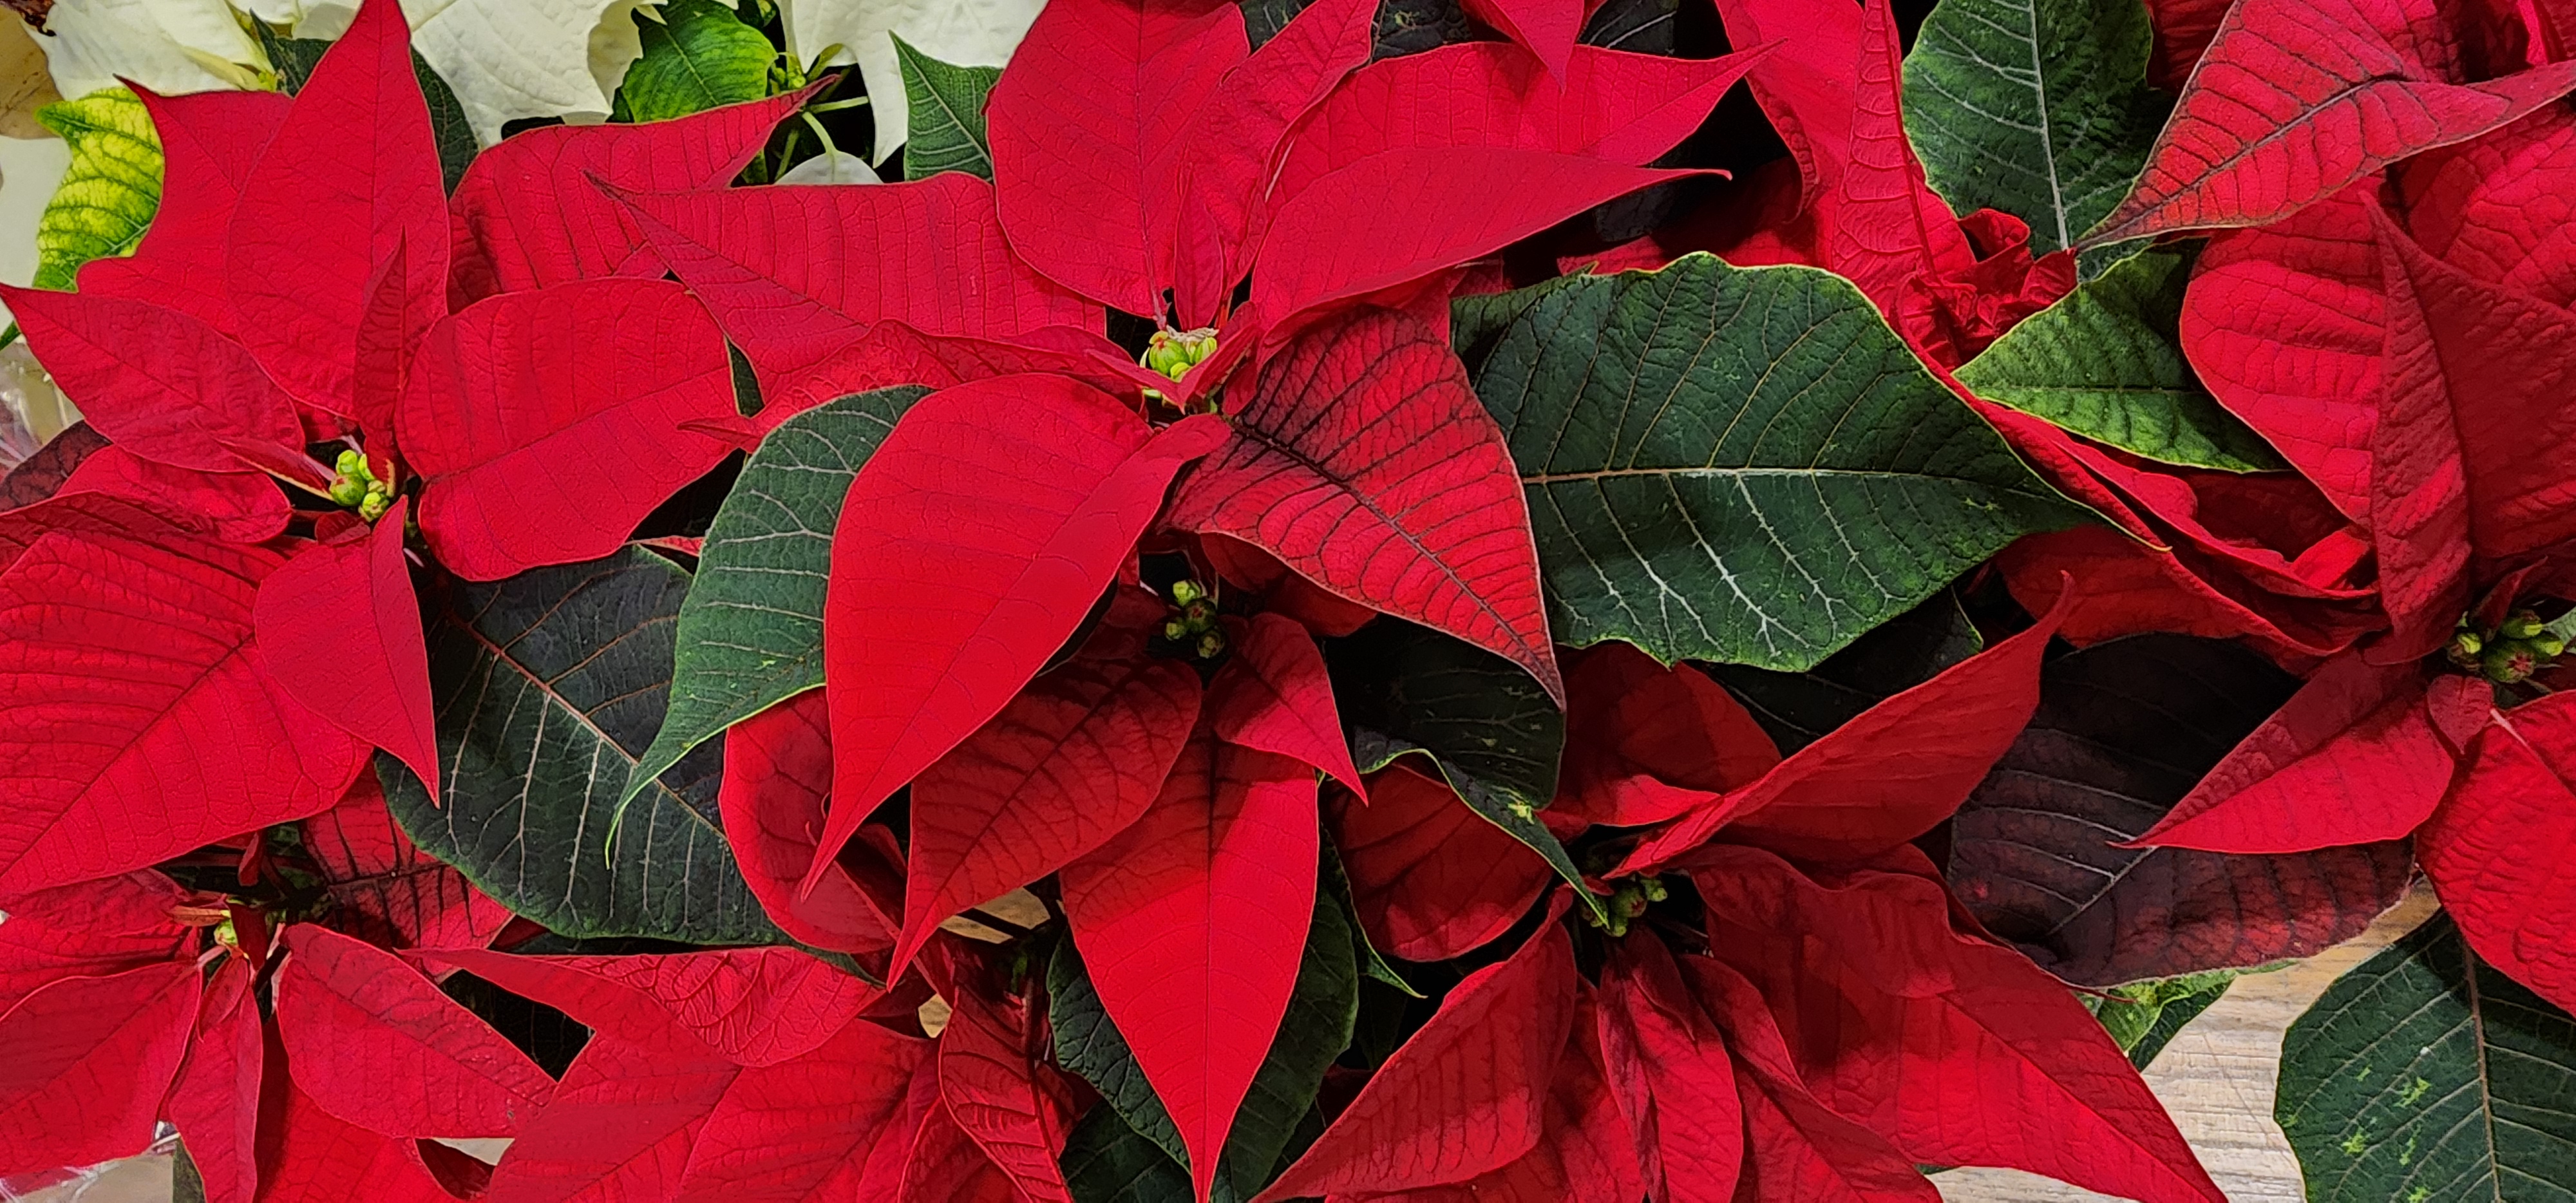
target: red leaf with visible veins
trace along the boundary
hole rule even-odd
[[[1334,840],[1353,889],[1357,915],[1375,947],[1403,959],[1426,962],[1451,959],[1499,937],[1527,912],[1553,877],[1552,869],[1517,838],[1473,812],[1449,787],[1398,764],[1376,775],[1366,802],[1337,792],[1329,811]]]
[[[2488,285],[2426,254],[2392,224],[2382,222],[2382,244],[2404,268],[2388,267],[2389,367],[2380,421],[2390,425],[2393,410],[2415,416],[2404,425],[2426,439],[2453,429],[2466,474],[2467,538],[2477,557],[2499,560],[2545,551],[2576,536],[2576,444],[2530,437],[2533,424],[2548,422],[2576,392],[2576,356],[2528,355],[2529,348],[2576,346],[2576,313],[2511,289]],[[2388,454],[2390,435],[2373,433],[2373,457]],[[2379,539],[2384,591],[2390,553],[2385,534]],[[2430,492],[2440,478],[2407,472]],[[2407,306],[2401,289],[2413,291],[2417,307]],[[2420,327],[2411,319],[2420,306]]]
[[[896,1203],[1015,1203],[1020,1197],[1011,1180],[959,1126],[944,1106],[933,1106],[923,1114],[895,1197]]]
[[[912,784],[911,833],[902,933],[889,974],[898,974],[945,919],[1039,879],[1112,839],[1151,808],[1199,715],[1202,689],[1196,673],[1185,662],[1137,657],[1110,660],[1079,657],[1030,683],[992,719],[922,773]]]
[[[1671,819],[1728,791],[1754,783],[1781,761],[1775,743],[1746,709],[1705,673],[1688,665],[1663,666],[1630,643],[1612,641],[1579,652],[1567,677],[1567,739],[1558,795],[1551,809],[1607,826],[1642,826]]]
[[[592,560],[613,551],[673,492],[713,468],[731,448],[689,425],[737,417],[725,341],[702,305],[681,286],[662,281],[600,279],[493,297],[440,322],[425,338],[400,408],[398,439],[411,467],[427,480],[419,526],[442,565],[471,580],[497,580],[532,567]]]
[[[289,927],[282,942],[290,955],[274,983],[278,1028],[299,1088],[327,1111],[349,1122],[394,1137],[504,1137],[516,1135],[531,1113],[551,1094],[555,1083],[517,1048],[396,956],[313,924]]]
[[[2442,54],[2425,45],[2430,6],[2398,0],[2244,0],[2230,10],[2181,96],[2131,195],[2087,236],[2089,242],[2107,242],[2176,230],[2265,225],[2279,220],[2408,155],[2483,135],[2576,88],[2576,64],[2561,63],[2474,85],[2444,82]]]
[[[834,537],[824,623],[826,680],[868,683],[865,688],[828,691],[835,762],[833,802],[816,863],[801,889],[811,889],[822,868],[876,806],[995,716],[1073,633],[1156,513],[1173,475],[1225,433],[1215,418],[1199,417],[1154,434],[1132,412],[1098,390],[1058,377],[1028,375],[979,381],[932,393],[910,408],[852,481]]]
[[[375,526],[339,540],[309,545],[262,581],[252,613],[264,670],[284,691],[358,739],[390,752],[422,778],[433,797],[439,796],[439,767],[423,628],[402,544],[409,499],[398,499]]]
[[[2479,279],[2534,295],[2561,307],[2576,307],[2576,109],[2556,105],[2490,135],[2427,154],[2405,164],[2398,177],[2406,199],[2407,226],[2425,250]]]
[[[823,1046],[777,1066],[744,1070],[722,1093],[698,1131],[675,1197],[682,1203],[805,1203],[811,1199],[890,1199],[916,1126],[924,1086],[935,1088],[935,1075],[929,1069],[936,1044],[865,1021],[852,1021]]]
[[[1317,786],[1312,771],[1286,757],[1228,744],[1201,727],[1184,747],[1159,796],[1141,818],[1106,844],[1065,866],[1059,876],[1065,914],[1101,999],[1184,1140],[1199,1199],[1207,1200],[1234,1116],[1273,1042],[1290,1000],[1312,911],[1318,845]]]
[[[1633,1139],[1607,1085],[1592,1001],[1587,997],[1579,1001],[1566,1050],[1558,1057],[1550,1092],[1544,1105],[1541,1137],[1529,1153],[1503,1167],[1453,1185],[1417,1189],[1401,1196],[1408,1203],[1632,1203],[1646,1196]]]
[[[312,405],[343,416],[364,413],[356,388],[362,324],[382,268],[400,253],[405,270],[400,290],[419,300],[397,345],[408,345],[445,308],[448,234],[445,191],[428,113],[413,69],[407,24],[396,0],[364,0],[350,29],[326,51],[245,181],[228,230],[227,283],[243,342],[281,385]]]
[[[186,902],[189,894],[159,872],[144,871],[11,897],[6,904],[6,921],[0,923],[0,1014],[40,987],[66,977],[107,975],[157,962],[191,957],[195,950],[195,932],[171,918],[171,909]]]
[[[228,956],[206,984],[186,1058],[172,1084],[162,1115],[179,1130],[204,1188],[205,1203],[252,1203],[258,1182],[257,1137],[266,1052],[259,1006],[252,993],[253,971],[246,961]]]
[[[2350,652],[2328,663],[2285,704],[2244,740],[2136,844],[2235,853],[2289,853],[2403,838],[2432,814],[2450,783],[2454,759],[2431,718],[2421,668],[2412,662],[2378,667]],[[2484,701],[2474,722],[2483,722]]]
[[[1471,972],[1443,998],[1438,1012],[1393,1053],[1312,1146],[1254,1201],[1268,1203],[1308,1196],[1415,1189],[1456,1182],[1509,1165],[1535,1147],[1540,1138],[1549,1072],[1565,1050],[1576,1008],[1577,979],[1570,939],[1555,919],[1563,905],[1508,960]]]
[[[1745,1154],[1745,1120],[1726,1043],[1716,1024],[1684,982],[1671,954],[1658,937],[1642,934],[1614,945],[1602,982],[1599,1027],[1610,1090],[1633,1133],[1648,1192],[1656,1201],[1724,1203],[1734,1197]]]
[[[740,722],[727,731],[719,804],[723,825],[745,878],[773,921],[794,938],[822,949],[868,953],[892,946],[901,916],[888,916],[841,862],[834,861],[810,893],[799,896],[796,886],[814,863],[831,785],[832,763],[826,699],[821,691],[809,691]]]
[[[137,1154],[150,1142],[159,1105],[183,1058],[198,1009],[198,969],[186,961],[140,967],[108,976],[64,978],[32,993],[0,1017],[0,1044],[11,1051],[0,1063],[0,1174],[22,1174],[86,1165]]]
[[[1166,519],[1173,527],[1237,538],[1261,548],[1335,595],[1457,636],[1517,662],[1558,699],[1564,695],[1549,640],[1523,492],[1508,449],[1447,344],[1416,320],[1394,311],[1371,308],[1299,338],[1262,366],[1244,401],[1234,403],[1232,437],[1179,485]]]
[[[668,1029],[637,1041],[611,1031],[596,1032],[567,1070],[550,1101],[538,1111],[495,1168],[483,1203],[604,1203],[676,1197],[700,1134],[737,1080],[751,1071],[673,1036]],[[843,1072],[852,1087],[861,1085],[862,1075]],[[729,1194],[734,1203],[750,1203],[748,1194]]]
[[[1951,815],[2016,739],[2039,703],[2039,662],[2067,604],[2064,599],[2035,625],[1943,671],[1930,681],[1886,699],[1788,757],[1751,786],[1704,805],[1634,849],[1620,872],[1644,871],[1684,855],[1724,826],[1733,837],[1799,857],[1832,861],[1862,859],[1915,839]]]
[[[1953,212],[1931,188],[1906,136],[1901,112],[1902,44],[1887,0],[1869,0],[1859,30],[1856,91],[1847,161],[1818,221],[1823,233],[1824,266],[1852,280],[1909,340],[1928,349],[1937,362],[1953,366],[1973,353],[1934,309],[1926,284],[1954,281],[1975,269],[1976,255]]]
[[[2146,0],[2156,41],[2147,79],[2156,86],[2167,91],[2179,91],[2211,41],[2231,5],[2233,0]]]
[[[1937,1203],[1941,1195],[1908,1158],[1875,1133],[1827,1108],[1808,1090],[1760,993],[1739,974],[1710,958],[1688,956],[1679,962],[1701,1005],[1718,1019],[1736,1068],[1735,1085],[1745,1124],[1745,1160],[1737,1198],[1751,1203]]]
[[[2416,282],[2419,269],[2432,270],[2431,260],[2421,254],[2384,214],[2374,209],[2386,306],[2386,338],[2378,413],[2368,444],[2371,461],[2369,526],[2378,563],[2381,600],[2392,626],[2384,645],[2371,648],[2370,658],[2390,662],[2420,659],[2447,642],[2469,600],[2468,568],[2472,516],[2461,420],[2469,412],[2449,386],[2449,355]],[[2547,373],[2517,367],[2514,372],[2525,379]],[[2561,477],[2544,483],[2562,489],[2576,487]],[[2576,334],[2576,319],[2565,324]],[[2473,404],[2492,403],[2482,395]]]
[[[502,988],[559,1009],[605,1036],[671,1047],[669,1032],[686,1032],[715,1054],[747,1066],[767,1066],[791,1059],[822,1045],[878,997],[878,990],[800,950],[773,947],[683,953],[612,956],[516,956],[477,949],[425,950],[424,958],[463,969]]]
[[[886,320],[801,371],[783,393],[764,392],[762,411],[752,420],[763,432],[799,413],[843,396],[903,384],[940,389],[991,377],[1029,373],[1062,375],[1122,398],[1131,394],[1138,383],[1130,373],[1144,371],[1122,350],[1094,332],[1067,327],[1046,327],[1013,336],[1010,342],[923,333],[899,321]]]
[[[261,671],[251,623],[256,587],[286,557],[273,550],[215,544],[139,521],[131,529],[43,535],[0,576],[0,778],[12,800],[0,814],[0,895],[130,871],[232,835],[319,812],[337,800],[366,762],[366,749],[288,695]]]
[[[259,543],[284,532],[292,509],[275,480],[258,471],[206,472],[171,466],[131,454],[111,444],[86,457],[61,485],[61,494],[95,491],[126,498],[165,514],[172,521],[230,543]]]
[[[660,259],[703,300],[758,371],[764,396],[791,393],[804,372],[881,320],[897,320],[930,334],[1001,337],[1050,326],[1100,327],[1100,309],[1047,280],[1012,254],[995,216],[992,186],[964,173],[945,173],[925,181],[887,185],[797,186],[622,195]]]
[[[461,873],[419,851],[390,816],[374,773],[363,773],[341,803],[303,822],[303,848],[315,861],[334,906],[320,919],[325,925],[379,947],[402,948],[482,947],[499,935],[513,917],[507,909],[469,884]]]
[[[962,982],[952,1000],[954,1010],[937,1043],[939,1089],[949,1115],[1031,1203],[1073,1203],[1056,1158],[1075,1122],[1072,1101],[1063,1081],[1046,1062],[1050,1044],[1039,1016],[1031,1013],[1027,1003],[988,996],[988,989]]]
[[[277,1086],[282,1099],[274,1121],[273,1143],[262,1150],[258,1203],[339,1203],[362,1198],[371,1203],[452,1203],[453,1198],[425,1163],[419,1145],[413,1140],[388,1137],[334,1117],[290,1081]],[[498,1203],[502,1196],[486,1195]]]
[[[1501,249],[1600,204],[1665,180],[1688,177],[1696,172],[1633,167],[1584,156],[1485,146],[1393,148],[1320,177],[1277,209],[1254,276],[1252,299],[1266,318],[1277,325],[1310,309],[1411,282]],[[1437,222],[1418,219],[1427,212],[1447,215]]]
[[[1864,871],[1827,885],[1811,880],[1775,856],[1750,848],[1713,844],[1686,866],[1708,907],[1712,953],[1759,986],[1806,1083],[1826,1106],[1869,1127],[1919,1163],[2016,1167],[2146,1203],[2225,1201],[2125,1056],[2070,992],[2019,954],[1952,931],[1947,896],[1937,880],[1911,873]],[[1971,1126],[1956,1122],[1962,1094],[1996,1102]]]
[[[1216,735],[1232,743],[1299,759],[1365,796],[1365,788],[1349,752],[1323,657],[1306,629],[1288,617],[1260,612],[1247,623],[1213,685],[1212,721]]]
[[[1776,41],[1781,45],[1747,73],[1748,88],[1795,157],[1802,184],[1801,210],[1835,191],[1849,158],[1856,100],[1854,56],[1861,41],[1863,16],[1859,4],[1816,5],[1800,0],[1719,0],[1718,6],[1732,44],[1749,48]]]
[[[2180,326],[2182,346],[2200,377],[2222,403],[2264,436],[2347,515],[2368,518],[2370,432],[2376,423],[2385,336],[2379,257],[2370,228],[2376,181],[2366,181],[2263,229],[2223,232],[2211,238],[2186,291]]]
[[[2566,939],[2563,918],[2576,903],[2576,881],[2564,872],[2569,856],[2576,853],[2576,795],[2568,783],[2576,778],[2576,696],[2553,695],[2497,715],[2471,746],[2463,773],[2416,841],[2417,857],[2443,903],[2476,953],[2563,1009],[2576,1005],[2576,947]]]
[[[1198,122],[1226,74],[1249,55],[1240,8],[1207,0],[1063,0],[1042,10],[986,103],[1001,222],[1017,252],[1049,279],[1138,316],[1160,316],[1162,290],[1174,286],[1176,249],[1192,216],[1181,208],[1190,191],[1181,173],[1187,144],[1210,135]],[[1267,145],[1243,151],[1266,155]]]
[[[634,217],[592,183],[641,192],[676,192],[723,188],[761,150],[773,129],[800,107],[812,89],[714,109],[663,122],[536,128],[508,138],[473,158],[451,199],[449,304],[456,310],[493,294],[613,275],[654,277],[661,269]]]
[[[1210,228],[1182,236],[1213,240],[1221,253],[1206,262],[1176,254],[1172,281],[1180,325],[1193,328],[1211,325],[1234,284],[1249,269],[1271,198],[1290,194],[1291,186],[1280,161],[1290,130],[1331,96],[1340,96],[1343,77],[1370,61],[1376,5],[1367,0],[1322,0],[1307,7],[1222,79],[1181,152],[1179,182],[1192,208],[1179,217]],[[1300,141],[1316,128],[1311,120],[1300,128]]]
[[[1590,6],[1580,0],[1463,0],[1468,13],[1506,35],[1537,58],[1559,81],[1569,76],[1569,62]]]
[[[1705,61],[1576,46],[1561,81],[1516,46],[1476,41],[1383,60],[1359,70],[1333,92],[1296,134],[1271,195],[1281,203],[1327,173],[1396,147],[1488,146],[1583,155],[1630,166],[1642,165],[1671,149],[1700,125],[1727,89],[1768,53],[1760,48]]]
[[[186,312],[227,335],[234,331],[236,318],[227,285],[227,243],[231,218],[251,169],[286,118],[292,102],[279,93],[221,90],[165,97],[138,86],[133,89],[151,117],[163,154],[163,181],[159,205],[133,255],[94,259],[79,272],[79,289],[83,294],[149,300]]]
[[[223,443],[229,439],[298,457],[305,437],[290,400],[243,347],[188,312],[149,300],[0,286],[0,296],[26,336],[30,349],[91,426],[130,453],[173,466],[212,472],[240,472],[249,465]]]

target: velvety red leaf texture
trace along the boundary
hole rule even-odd
[[[1444,961],[1491,943],[1525,914],[1555,876],[1547,864],[1516,838],[1475,813],[1449,786],[1399,763],[1373,776],[1366,800],[1338,790],[1327,808],[1328,824],[1351,884],[1358,917],[1373,946],[1390,955],[1413,961]]]
[[[2465,769],[2416,841],[2420,864],[2474,951],[2561,1008],[2576,1006],[2576,949],[2565,939],[2562,917],[2575,902],[2561,867],[2576,841],[2576,776],[2576,706],[2554,695],[2496,716],[2470,746]]]
[[[527,1056],[394,955],[312,924],[290,927],[282,942],[289,955],[275,982],[278,1025],[298,1088],[326,1112],[371,1130],[396,1137],[502,1137],[516,1135],[529,1116],[551,1095],[554,1084]]]
[[[163,1092],[178,1071],[197,1015],[199,988],[195,966],[182,962],[141,967],[103,976],[67,977],[28,995],[0,1017],[0,1038],[14,1051],[0,1071],[0,1172],[24,1173],[91,1164],[134,1153],[149,1142]]]
[[[832,759],[827,703],[821,691],[809,691],[736,724],[726,734],[724,776],[719,793],[720,814],[741,873],[773,922],[792,936],[815,947],[854,953],[885,949],[894,943],[901,916],[887,916],[846,866],[834,859],[808,892],[797,888],[817,859],[831,787]]]

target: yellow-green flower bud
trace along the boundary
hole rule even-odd
[[[372,475],[363,453],[355,449],[345,449],[337,454],[334,467],[338,475],[345,477],[364,479]]]
[[[2540,634],[2546,626],[2535,612],[2522,610],[2511,614],[2498,628],[2498,636],[2509,639],[2528,639]]]
[[[2565,638],[2544,631],[2529,641],[2534,650],[2543,658],[2554,658],[2563,653],[2567,645]]]
[[[1151,337],[1141,363],[1147,368],[1175,381],[1182,379],[1190,369],[1208,358],[1215,350],[1217,343],[1215,330],[1204,328],[1190,331],[1158,331]]]
[[[1223,653],[1226,647],[1226,639],[1221,631],[1209,630],[1200,635],[1196,647],[1197,656],[1202,659],[1212,659]]]
[[[1175,619],[1166,622],[1162,628],[1164,637],[1168,640],[1177,642],[1187,637],[1189,633],[1188,627],[1181,620]]]
[[[2506,641],[2489,646],[2482,659],[2482,670],[2488,679],[2500,684],[2515,684],[2528,679],[2538,669],[2537,658],[2528,646],[2518,642]]]
[[[1170,593],[1174,605],[1187,606],[1203,597],[1207,596],[1206,590],[1193,580],[1185,579],[1173,583]]]
[[[382,517],[391,507],[393,500],[391,493],[380,484],[370,486],[355,508],[362,519],[371,523]]]

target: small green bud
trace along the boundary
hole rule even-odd
[[[1669,897],[1669,890],[1658,877],[1642,877],[1640,881],[1641,892],[1649,902],[1663,902]]]
[[[239,937],[233,920],[229,916],[217,924],[213,931],[213,939],[220,946],[235,950],[239,950]]]
[[[1184,606],[1207,596],[1207,591],[1194,580],[1184,579],[1174,583],[1171,587],[1170,594],[1174,604]]]
[[[335,503],[344,507],[355,507],[361,504],[368,495],[367,482],[346,476],[334,480],[328,487],[328,494]]]
[[[2531,648],[2518,642],[2498,642],[2489,647],[2482,658],[2481,664],[2484,675],[2490,680],[2500,684],[2515,684],[2530,678],[2537,669],[2537,659]]]
[[[364,479],[371,476],[364,454],[355,448],[340,451],[335,460],[335,470],[339,476]]]
[[[1223,653],[1226,648],[1226,640],[1221,631],[1211,630],[1200,635],[1196,647],[1197,656],[1202,659],[1212,659]]]
[[[1189,633],[1187,626],[1178,619],[1166,621],[1162,628],[1164,637],[1168,640],[1177,642],[1186,638]]]
[[[357,512],[362,519],[371,523],[382,517],[391,507],[393,500],[391,493],[378,486],[371,486],[357,505]]]
[[[2521,610],[2513,613],[2498,628],[2498,636],[2509,639],[2529,639],[2542,633],[2546,626],[2535,612],[2528,610]]]
[[[2483,650],[2484,642],[2475,631],[2461,630],[2455,634],[2449,649],[2456,655],[2475,657]]]
[[[1147,368],[1175,381],[1181,380],[1191,368],[1207,359],[1215,350],[1217,343],[1215,331],[1203,328],[1190,331],[1157,331],[1151,338],[1141,362]]]
[[[1203,597],[1188,603],[1184,606],[1185,619],[1195,626],[1204,626],[1216,617],[1215,607],[1211,600]]]
[[[2529,641],[2534,650],[2543,658],[2554,658],[2563,653],[2567,645],[2566,640],[2559,636],[2545,631]]]

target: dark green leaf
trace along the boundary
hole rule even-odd
[[[1193,1203],[1194,1195],[1189,1172],[1157,1143],[1131,1128],[1113,1105],[1095,1106],[1074,1128],[1059,1159],[1068,1187],[1075,1203]],[[1221,1178],[1217,1188],[1220,1194],[1229,1188]]]
[[[617,93],[618,117],[640,123],[672,119],[727,105],[759,99],[768,94],[769,72],[778,52],[763,33],[742,21],[731,5],[711,0],[668,0],[655,15],[640,11],[635,22],[643,53],[630,67]]]
[[[1633,53],[1673,56],[1676,51],[1680,0],[1606,0],[1588,18],[1580,40],[1584,44]]]
[[[1327,641],[1326,657],[1356,767],[1373,773],[1407,752],[1426,756],[1471,809],[1538,852],[1567,880],[1580,886],[1581,873],[1536,813],[1553,799],[1564,743],[1564,718],[1537,682],[1517,666],[1492,653],[1427,628],[1382,616],[1348,638]]]
[[[1624,638],[1666,662],[1688,658],[1803,672],[1880,623],[1912,608],[2022,534],[2076,525],[2089,515],[2044,484],[1968,406],[1930,375],[1851,283],[1819,270],[1793,266],[1735,269],[1708,255],[1690,255],[1659,272],[1577,277],[1455,303],[1455,337],[1485,403],[1505,431],[1524,480],[1557,640],[1579,646]]]
[[[993,174],[984,106],[1002,71],[998,67],[958,67],[929,57],[897,37],[893,38],[908,103],[908,126],[904,168],[906,180],[918,180],[946,171],[961,171],[989,180]]]
[[[2030,225],[2032,251],[2044,254],[2068,246],[2119,203],[2137,175],[2173,101],[2144,82],[2153,40],[2146,7],[2137,0],[1943,0],[1926,19],[1904,66],[1905,125],[1934,189],[1959,213],[1990,207],[2018,216]]]
[[[1805,673],[1784,673],[1741,665],[1709,665],[1708,671],[1728,688],[1772,738],[1782,755],[1789,755],[1889,697],[1923,683],[1981,650],[1984,642],[1952,593],[1946,591],[1876,628]]]
[[[173,1150],[173,1164],[172,1203],[206,1203],[206,1192],[201,1174],[183,1142]]]
[[[1381,0],[1374,27],[1373,61],[1433,50],[1442,46],[1493,36],[1468,16],[1459,0]]]
[[[441,164],[444,190],[453,193],[479,150],[479,143],[470,121],[447,82],[415,50],[412,62],[428,109],[434,144]]]
[[[253,21],[252,26],[272,67],[277,74],[279,90],[289,95],[299,92],[331,42],[325,39],[291,38],[281,35],[265,22]]]
[[[1349,1044],[1357,1011],[1358,972],[1351,925],[1329,893],[1319,891],[1295,990],[1273,1044],[1245,1098],[1226,1145],[1217,1195],[1249,1198],[1267,1183],[1293,1133],[1311,1109],[1326,1070]],[[1178,1133],[1092,987],[1072,939],[1060,941],[1047,972],[1057,1063],[1089,1080],[1123,1119],[1174,1163],[1185,1164],[1186,1154]]]
[[[711,746],[685,759],[645,789],[613,824],[616,790],[661,724],[670,687],[674,626],[689,576],[659,556],[631,547],[595,562],[538,569],[496,584],[450,582],[431,618],[427,637],[445,797],[434,803],[418,778],[387,755],[376,762],[390,810],[412,840],[510,909],[557,932],[577,936],[643,936],[718,946],[784,942],[740,876],[715,812],[721,749]]]
[[[791,418],[769,434],[750,458],[710,525],[695,579],[679,614],[669,715],[625,782],[622,797],[632,797],[694,749],[736,722],[822,683],[822,612],[833,532],[851,479],[904,412],[928,390],[905,386],[845,397]]]
[[[2104,996],[2087,995],[2082,998],[2136,1067],[2143,1070],[2185,1025],[2220,999],[2239,974],[2236,970],[2220,970],[2111,988]]]
[[[2286,461],[2260,436],[2221,406],[2199,381],[2179,347],[2178,321],[2191,257],[2169,250],[2135,254],[2012,329],[1956,373],[1981,398],[2037,416],[2063,429],[2156,461],[2236,472],[2286,468]]]
[[[2159,821],[2225,755],[2293,693],[2300,681],[2238,643],[2155,633],[2100,643],[2049,662],[2042,671],[2040,704],[2028,726],[1957,813],[1947,874],[1955,893],[1986,927],[2065,980],[2079,985],[2106,986],[2307,955],[2356,935],[2403,893],[2411,861],[2403,841],[2283,855],[2229,855],[2185,849],[2116,847]]]
[[[163,153],[149,114],[131,91],[119,86],[39,107],[35,119],[67,142],[71,158],[66,173],[43,210],[34,233],[39,262],[32,283],[41,289],[71,289],[81,266],[95,259],[131,254],[143,236],[158,207],[162,191]]]
[[[2543,1203],[2576,1201],[2576,1021],[2471,954],[2446,915],[2438,917],[2337,980],[2290,1028],[2284,1040],[2275,1114],[2300,1161],[2312,1203]]]
[[[1358,921],[1356,904],[1349,878],[1328,832],[1321,842],[1322,875],[1321,886],[1339,907],[1354,941],[1354,951],[1364,975],[1414,998],[1424,997],[1393,968],[1376,948]]]

